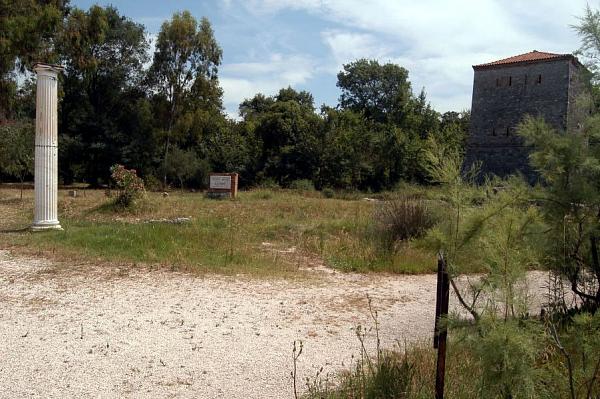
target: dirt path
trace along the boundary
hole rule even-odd
[[[360,347],[354,329],[359,324],[372,326],[365,295],[370,295],[379,314],[382,342],[385,347],[392,347],[396,341],[429,339],[432,332],[434,308],[435,276],[381,276],[315,272],[315,281],[263,280],[220,276],[198,277],[163,271],[103,269],[80,271],[57,269],[50,262],[12,257],[7,251],[0,251],[0,397],[95,398],[136,397],[227,398],[293,398],[290,372],[292,368],[291,353],[293,340],[301,339],[305,349],[299,360],[299,384],[303,387],[304,376],[312,376],[323,365],[325,374],[348,366]],[[544,280],[543,274],[533,275],[538,288]]]

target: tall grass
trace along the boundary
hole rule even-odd
[[[423,236],[435,223],[435,220],[425,201],[419,198],[401,195],[386,201],[382,201],[375,209],[374,214],[374,233],[381,243],[384,248],[389,251],[394,251],[399,243]]]
[[[431,398],[435,397],[434,387],[436,366],[436,353],[433,349],[431,342],[418,342],[407,345],[398,343],[396,348],[391,350],[382,349],[379,337],[379,325],[377,312],[373,310],[371,300],[367,297],[373,326],[369,328],[358,326],[355,332],[361,348],[361,352],[351,369],[343,371],[333,376],[329,374],[323,375],[321,369],[314,378],[307,378],[304,399],[402,399]],[[452,340],[448,348],[448,360],[446,364],[446,398],[478,398],[478,383],[482,375],[473,350],[461,340]],[[370,354],[366,349],[369,345],[367,341],[375,341],[376,354]],[[295,369],[297,357],[294,361]]]

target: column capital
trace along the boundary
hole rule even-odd
[[[33,66],[33,70],[38,74],[36,75],[44,75],[49,76],[56,77],[58,73],[63,71],[64,69],[62,66],[53,64],[37,63]]]

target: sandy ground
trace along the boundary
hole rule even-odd
[[[298,362],[299,386],[303,389],[305,376],[313,376],[322,365],[325,373],[333,373],[351,364],[352,356],[360,353],[355,331],[357,325],[372,326],[366,296],[370,296],[378,313],[383,347],[393,347],[397,341],[429,340],[432,336],[436,280],[434,275],[415,276],[361,275],[314,271],[314,278],[306,280],[259,280],[242,277],[208,276],[198,277],[167,271],[89,267],[57,267],[47,261],[12,257],[7,251],[0,251],[0,398],[38,397],[53,398],[141,398],[292,398],[292,347],[294,340],[303,340],[304,350]],[[537,292],[545,281],[543,272],[529,276]]]

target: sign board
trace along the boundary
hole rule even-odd
[[[206,196],[213,198],[236,198],[238,189],[238,173],[211,173],[209,176],[209,188]]]
[[[223,189],[230,190],[231,188],[231,176],[219,175],[211,175],[210,177],[209,188],[212,189]]]

